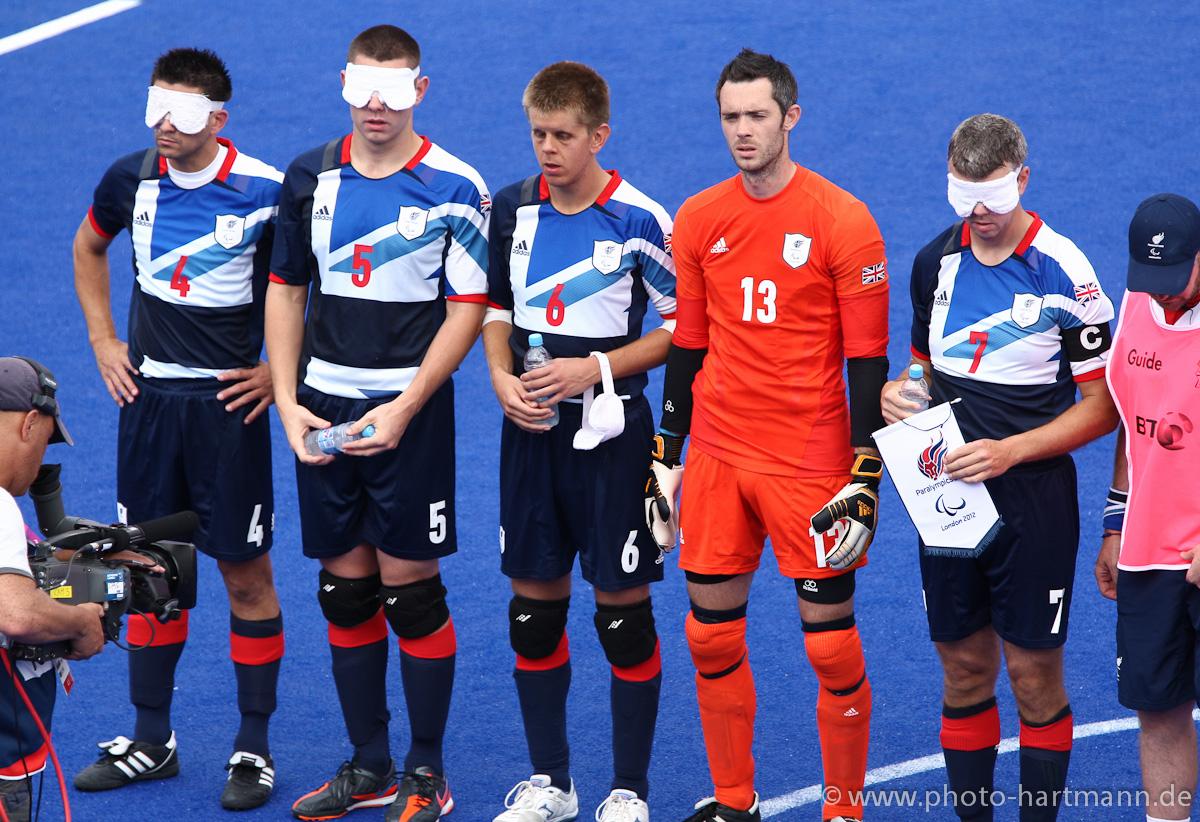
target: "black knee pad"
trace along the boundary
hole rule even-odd
[[[374,616],[379,608],[378,594],[381,582],[378,574],[363,578],[352,579],[339,577],[323,569],[319,573],[319,583],[318,598],[322,612],[328,622],[340,628],[351,628],[366,622]]]
[[[430,578],[398,586],[381,586],[379,596],[386,618],[397,636],[406,639],[415,639],[431,635],[445,624],[450,615],[445,599],[446,591],[439,574]]]
[[[798,578],[793,580],[799,599],[816,604],[839,604],[848,600],[853,596],[856,587],[855,570],[851,570],[838,576],[818,579],[814,578]]]
[[[625,606],[598,604],[594,619],[600,642],[611,665],[618,668],[629,668],[645,662],[653,655],[658,641],[650,597],[640,602]]]
[[[536,600],[516,594],[509,603],[509,630],[511,647],[515,653],[528,659],[540,659],[550,656],[557,648],[565,632],[570,598],[555,600]]]

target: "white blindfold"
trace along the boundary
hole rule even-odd
[[[362,108],[368,105],[373,94],[378,94],[381,101],[387,108],[397,111],[412,108],[416,101],[417,93],[415,83],[420,74],[420,68],[396,68],[360,65],[349,62],[345,68],[345,81],[342,92],[343,99],[353,107]]]
[[[1018,184],[1018,176],[1022,169],[1019,167],[1002,178],[984,182],[966,181],[948,172],[948,201],[959,217],[965,219],[969,217],[977,204],[982,204],[991,212],[998,214],[1006,214],[1014,210],[1019,203],[1020,195]]]

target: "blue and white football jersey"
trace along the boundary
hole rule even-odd
[[[113,163],[96,188],[88,216],[94,230],[110,240],[123,229],[130,231],[136,277],[130,306],[128,335],[130,359],[143,376],[154,378],[211,378],[225,370],[251,366],[258,361],[262,347],[263,307],[274,224],[283,176],[276,168],[237,151],[231,142],[218,137],[220,166],[214,179],[195,188],[181,186],[170,175],[166,160],[152,149],[127,155]]]
[[[292,285],[312,285],[300,371],[301,384],[329,395],[359,399],[394,395],[408,388],[446,315],[445,301],[486,302],[488,253],[487,234],[491,202],[482,178],[473,168],[426,139],[407,167],[383,179],[370,179],[359,174],[350,163],[350,135],[298,156],[286,173],[280,209],[279,234],[271,264],[271,281]]]
[[[492,227],[488,302],[494,307],[513,311],[513,333],[510,339],[516,371],[520,372],[530,333],[542,333],[547,350],[555,357],[587,357],[591,351],[609,352],[640,338],[648,301],[664,319],[673,319],[676,307],[675,270],[670,251],[671,219],[662,207],[612,171],[611,181],[592,206],[577,214],[564,215],[552,205],[545,180],[539,174],[498,192]],[[637,396],[646,385],[645,373],[616,380],[617,394]]]
[[[1051,421],[1075,402],[1075,383],[1103,377],[1111,343],[1109,324],[1115,312],[1084,253],[1031,212],[1034,222],[1012,255],[997,266],[984,265],[971,253],[969,225],[957,222],[920,251],[915,259],[910,286],[913,307],[912,352],[931,361],[935,376],[932,389],[934,403],[962,398],[955,411],[965,439],[1001,438],[1026,431]]]

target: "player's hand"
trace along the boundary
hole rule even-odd
[[[528,399],[525,387],[521,380],[513,374],[502,371],[495,371],[492,375],[492,384],[499,404],[506,417],[523,430],[533,433],[543,433],[550,430],[550,426],[546,425],[545,421],[553,416],[553,410]]]
[[[885,383],[881,393],[881,409],[885,422],[890,425],[923,410],[920,405],[901,397],[900,391],[906,377],[902,377]]]
[[[1100,594],[1111,600],[1116,600],[1118,571],[1117,564],[1120,546],[1120,534],[1108,534],[1103,536],[1099,553],[1094,568],[1094,573]]]
[[[319,417],[297,403],[289,403],[279,402],[276,407],[290,446],[301,463],[311,465],[323,465],[334,461],[334,455],[323,454],[316,456],[309,455],[304,444],[305,437],[311,430],[327,428],[331,426],[330,422]]]
[[[348,433],[359,433],[369,425],[373,425],[376,429],[372,436],[347,443],[342,448],[342,452],[348,455],[364,457],[376,455],[396,448],[403,436],[416,411],[409,400],[402,394],[394,400],[374,408],[352,424]]]
[[[838,492],[825,506],[811,517],[812,528],[817,534],[829,532],[839,522],[843,523],[832,551],[827,554],[826,560],[829,567],[840,570],[851,568],[866,551],[873,539],[878,519],[878,490],[884,464],[878,456],[859,454],[851,471],[851,481]]]
[[[947,455],[944,467],[948,475],[953,479],[976,483],[1002,475],[1020,461],[1015,449],[1004,440],[979,439],[965,444],[953,450]]]
[[[78,610],[78,625],[79,633],[70,640],[70,651],[66,655],[66,659],[79,660],[90,658],[101,651],[105,641],[103,622],[105,612],[102,604],[89,602],[71,606]]]
[[[684,438],[659,432],[652,440],[652,458],[645,487],[645,500],[646,522],[654,540],[662,551],[669,552],[675,548],[679,522],[679,510],[678,499],[684,467],[680,464]]]
[[[1194,546],[1190,548],[1180,551],[1180,555],[1183,560],[1189,562],[1190,566],[1186,574],[1186,581],[1190,584],[1200,587],[1200,546]]]
[[[587,388],[601,381],[600,365],[596,357],[589,356],[581,358],[563,358],[555,359],[548,365],[523,373],[520,378],[526,392],[526,399],[532,402],[540,399],[546,404],[554,404],[583,393]]]
[[[128,345],[115,337],[111,337],[95,341],[92,345],[98,369],[108,391],[119,407],[123,407],[127,403],[132,403],[138,394],[138,389],[131,375],[135,375],[139,373],[129,360]]]
[[[270,370],[267,363],[260,361],[254,367],[229,370],[216,376],[219,381],[232,383],[217,394],[216,398],[221,401],[233,398],[224,408],[228,413],[251,403],[255,403],[254,407],[247,413],[243,422],[248,424],[265,412],[274,400]]]

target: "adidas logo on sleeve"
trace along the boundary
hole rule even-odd
[[[710,254],[720,254],[728,252],[730,250],[726,243],[725,239],[722,235],[715,244],[710,249]]]

